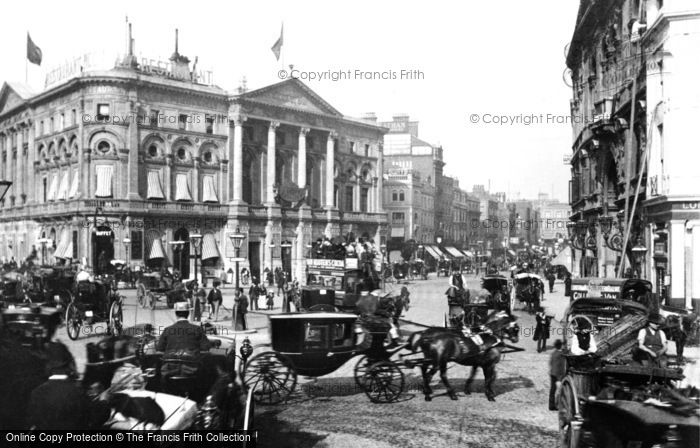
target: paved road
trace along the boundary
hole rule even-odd
[[[522,331],[520,344],[526,351],[506,355],[497,367],[496,402],[488,402],[483,392],[483,375],[479,373],[474,384],[474,393],[467,397],[462,391],[468,372],[466,368],[452,364],[447,372],[450,382],[459,393],[459,401],[450,400],[437,374],[431,384],[437,396],[430,402],[424,402],[419,370],[404,370],[406,377],[406,392],[397,403],[386,405],[372,404],[355,384],[353,377],[354,360],[350,361],[333,373],[318,379],[300,378],[297,390],[287,404],[269,407],[258,407],[257,416],[261,447],[425,447],[436,446],[501,447],[539,447],[556,445],[557,415],[546,408],[549,383],[547,368],[549,353],[537,353],[532,338],[534,318],[518,309],[522,306],[516,302],[516,311]],[[435,278],[433,273],[429,280],[397,285],[387,285],[387,291],[405,286],[411,291],[411,308],[404,316],[407,321],[442,326],[447,308],[444,292],[447,288],[447,278]],[[149,322],[157,328],[174,322],[174,312],[161,304],[153,311],[136,308],[135,291],[126,291],[124,318],[126,325]],[[556,316],[553,326],[554,339],[562,336],[558,321],[562,316],[569,299],[563,296],[563,284],[558,282],[552,294],[547,293],[543,303],[548,313]],[[266,311],[248,314],[250,327],[257,329],[256,333],[248,335],[259,353],[268,341]],[[64,327],[59,330],[61,339],[66,341],[81,367],[84,361],[86,343],[96,341],[102,327],[97,326],[92,333],[75,341],[67,341]],[[223,333],[232,331],[230,314],[224,310],[220,321],[215,323]],[[233,301],[232,290],[224,290],[224,306],[230,309]],[[479,278],[468,276],[468,288],[479,288]],[[409,331],[420,327],[404,324],[401,328]],[[279,312],[281,304],[278,298],[274,312]]]

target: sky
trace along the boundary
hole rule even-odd
[[[511,199],[535,198],[541,192],[568,202],[569,169],[562,157],[571,153],[572,134],[569,116],[570,89],[563,80],[566,46],[572,36],[579,0],[408,1],[245,1],[135,1],[105,2],[84,1],[42,2],[27,0],[5,5],[5,20],[0,28],[0,44],[6,59],[0,67],[0,81],[25,81],[25,41],[27,31],[43,53],[42,66],[28,65],[28,81],[37,90],[43,89],[46,72],[83,53],[101,52],[110,61],[126,50],[125,17],[132,23],[136,56],[167,60],[174,50],[174,29],[179,28],[179,51],[193,60],[196,55],[199,68],[213,71],[214,83],[233,92],[245,77],[249,90],[281,81],[280,69],[289,74],[290,63],[301,80],[343,114],[356,118],[373,111],[381,121],[389,121],[394,114],[406,114],[420,123],[419,138],[444,147],[445,173],[458,178],[463,189],[470,190],[474,184],[490,185],[491,191],[505,191]],[[284,22],[284,41],[280,62],[271,51]],[[347,74],[338,80],[341,71]]]

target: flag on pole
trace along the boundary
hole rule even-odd
[[[271,48],[272,51],[275,56],[277,61],[279,61],[281,53],[281,51],[283,43],[283,23],[282,25],[281,32],[279,37],[272,47]]]
[[[41,65],[43,55],[41,50],[32,40],[28,32],[27,34],[27,57],[28,61],[32,63],[37,65]]]

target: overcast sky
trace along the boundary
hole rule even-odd
[[[167,59],[174,50],[174,28],[180,28],[180,53],[192,58],[199,56],[199,67],[213,70],[215,84],[233,91],[245,75],[250,89],[280,81],[277,71],[291,64],[303,72],[348,71],[377,72],[411,70],[422,71],[422,79],[383,79],[305,80],[306,84],[344,114],[352,117],[375,111],[380,120],[390,120],[395,113],[406,113],[420,123],[420,138],[444,146],[445,172],[458,178],[462,189],[491,182],[491,191],[508,191],[511,198],[535,198],[538,192],[553,193],[555,198],[567,201],[569,172],[561,157],[571,152],[571,125],[562,122],[569,113],[570,90],[561,79],[565,66],[564,49],[572,34],[579,0],[499,0],[458,2],[450,1],[361,1],[343,2],[317,1],[205,1],[36,2],[26,1],[7,3],[0,35],[5,62],[0,67],[0,80],[25,80],[25,35],[28,30],[45,57],[41,67],[29,65],[30,85],[42,89],[45,73],[70,58],[97,50],[109,55],[125,52],[125,15],[132,22],[137,56]],[[270,48],[279,36],[284,21],[283,60],[276,61]],[[520,121],[508,124],[484,123],[504,114]]]

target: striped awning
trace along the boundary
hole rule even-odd
[[[202,260],[205,260],[213,258],[220,258],[220,254],[215,238],[213,234],[205,234],[203,237],[202,256]]]
[[[440,254],[433,246],[429,245],[424,245],[424,247],[426,251],[430,256],[436,260],[440,260],[439,259],[441,255]]]
[[[184,173],[177,173],[176,178],[176,195],[175,200],[193,201],[192,200],[189,184],[189,178],[188,174]]]
[[[69,254],[67,250],[70,242],[70,233],[67,229],[63,229],[61,233],[57,246],[54,252],[54,258],[61,258],[59,259],[69,258],[72,254],[72,248]]]
[[[214,176],[210,175],[203,176],[203,202],[219,202],[218,196],[216,191],[215,184],[214,180],[215,180]]]
[[[47,198],[48,201],[52,201],[56,200],[57,195],[58,183],[58,177],[56,173],[52,173],[51,176],[48,193]]]
[[[446,246],[445,249],[449,254],[456,258],[463,258],[466,256],[465,255],[454,247],[450,246]]]
[[[60,180],[57,197],[58,200],[66,200],[68,195],[68,183],[69,169],[63,172]]]
[[[462,251],[465,255],[465,256],[469,258],[473,258],[474,256],[473,252],[466,250],[462,250]]]
[[[70,199],[78,197],[79,179],[78,170],[73,170],[72,173],[72,179],[70,188],[68,196]]]
[[[435,251],[440,255],[438,256],[448,259],[452,259],[453,257],[450,253],[445,250],[447,249],[441,248],[440,247],[436,245],[432,247],[436,250]]]
[[[112,187],[113,165],[97,165],[96,168],[97,188],[96,186],[95,197],[112,197]]]
[[[148,172],[147,199],[164,199],[165,196],[163,192],[161,178],[159,170],[152,170]]]
[[[165,251],[163,247],[161,238],[157,236],[149,236],[150,241],[148,241],[149,247],[150,245],[150,250],[148,256],[148,260],[166,258]]]

